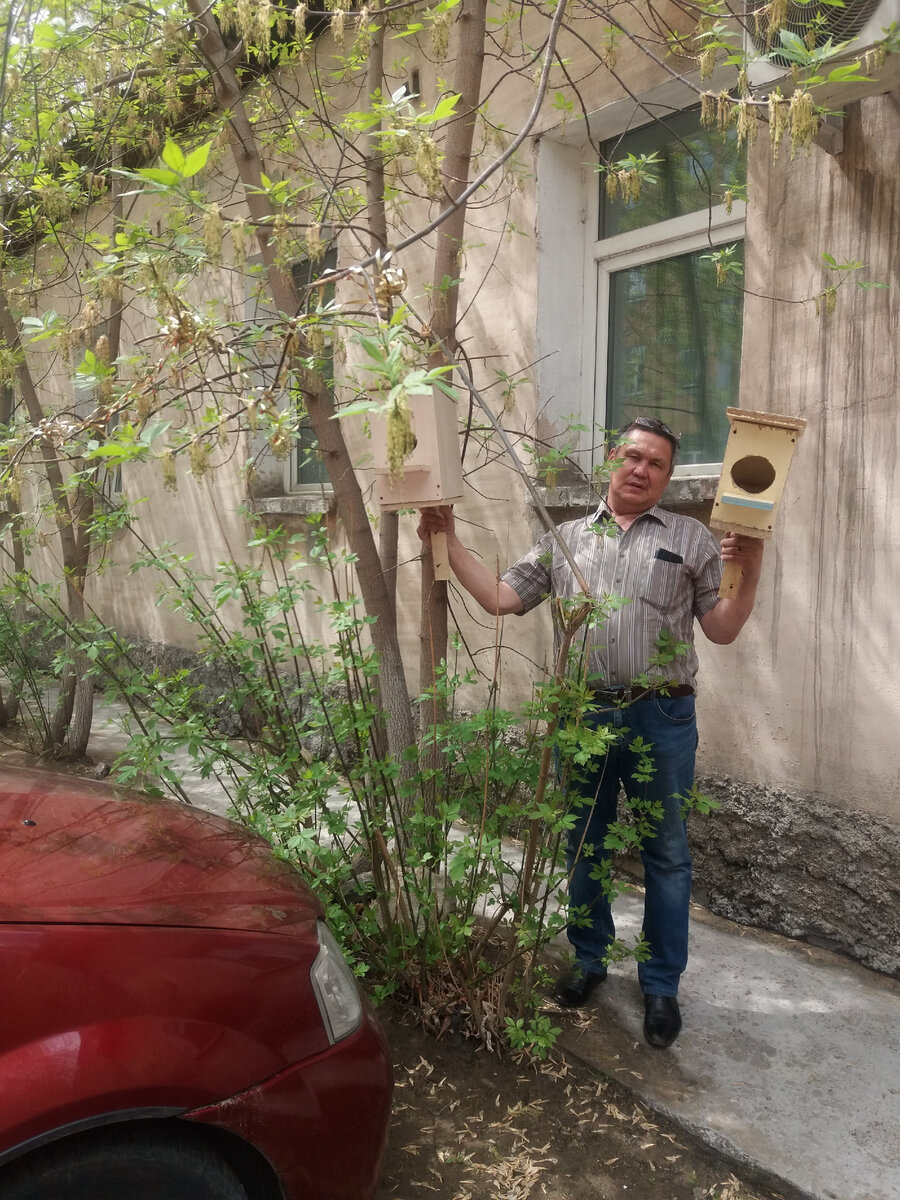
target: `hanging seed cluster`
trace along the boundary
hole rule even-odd
[[[403,478],[404,473],[403,466],[415,447],[416,439],[412,428],[411,411],[405,398],[399,398],[390,406],[387,416],[387,456],[390,479],[392,483]]]
[[[837,300],[837,289],[836,285],[832,285],[824,290],[822,293],[814,298],[815,312],[817,317],[821,316],[823,311],[826,315],[830,315],[835,311]]]
[[[440,196],[442,188],[441,174],[440,169],[441,157],[438,145],[430,135],[424,134],[419,137],[416,146],[416,172],[423,184],[429,197],[436,198]]]
[[[407,277],[405,271],[399,267],[386,266],[379,273],[375,282],[374,291],[377,307],[382,317],[387,317],[390,312],[392,298],[401,295],[407,286]]]
[[[811,94],[800,87],[786,98],[777,87],[768,97],[767,103],[770,140],[774,159],[778,157],[785,136],[789,135],[791,142],[791,159],[800,151],[808,152],[821,124],[821,115]],[[739,146],[753,146],[756,140],[758,122],[752,102],[746,97],[735,100],[726,90],[718,93],[704,92],[701,98],[701,123],[707,127],[715,127],[723,132],[736,123]]]
[[[214,203],[204,212],[202,221],[204,242],[207,254],[211,264],[218,267],[222,260],[222,248],[224,227],[220,209],[218,204]]]
[[[431,42],[433,56],[437,62],[443,62],[446,58],[449,47],[452,14],[452,10],[448,10],[431,14]]]
[[[778,35],[778,31],[786,25],[788,18],[789,0],[770,0],[770,2],[757,8],[754,14],[755,33],[757,37],[764,38],[767,44],[774,42]]]
[[[235,268],[242,274],[246,269],[250,238],[250,234],[247,221],[241,217],[231,222],[229,229]]]
[[[162,455],[160,460],[162,473],[162,480],[164,489],[174,492],[177,491],[177,467],[174,453],[171,449],[167,449]]]
[[[639,200],[642,192],[643,180],[641,173],[637,168],[631,168],[615,169],[610,167],[606,169],[606,175],[605,186],[607,195],[610,200],[615,200],[618,195],[627,203],[633,203]]]

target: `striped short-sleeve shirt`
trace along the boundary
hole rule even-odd
[[[637,517],[625,532],[616,525],[604,501],[592,517],[562,524],[558,530],[579,567],[594,599],[620,598],[627,603],[612,602],[603,621],[580,633],[588,677],[611,686],[628,686],[650,669],[650,661],[664,633],[688,645],[688,650],[663,668],[651,669],[651,676],[694,686],[698,662],[693,642],[693,621],[715,607],[722,573],[719,544],[708,529],[697,520],[654,507]],[[515,589],[527,612],[548,596],[562,600],[580,595],[582,590],[553,536],[547,532],[525,557],[505,571],[501,579]]]

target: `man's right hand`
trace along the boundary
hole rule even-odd
[[[459,583],[490,615],[503,615],[525,611],[521,599],[512,587],[498,578],[497,573],[489,570],[463,546],[456,535],[453,511],[451,506],[433,506],[420,510],[420,519],[417,531],[419,538],[427,545],[433,533],[446,533],[450,565]]]
[[[431,506],[420,510],[420,521],[416,532],[423,542],[427,542],[433,533],[443,533],[452,537],[455,533],[455,522],[452,506]]]

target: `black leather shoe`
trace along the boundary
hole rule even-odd
[[[553,992],[553,999],[563,1007],[579,1007],[585,1004],[596,986],[606,978],[605,974],[587,972],[582,968],[576,965],[563,974],[557,982]]]
[[[670,1046],[677,1038],[682,1026],[682,1021],[677,1000],[673,997],[653,994],[644,994],[645,1011],[644,1028],[645,1038],[650,1045],[656,1048],[665,1048]]]

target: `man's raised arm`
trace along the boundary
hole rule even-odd
[[[715,644],[729,644],[735,640],[749,617],[753,609],[761,570],[764,542],[759,539],[728,533],[722,541],[722,557],[725,562],[737,562],[742,568],[743,572],[736,595],[732,598],[720,599],[714,608],[700,618],[700,625],[706,637]]]
[[[516,591],[482,563],[461,543],[455,532],[455,522],[451,506],[437,506],[423,509],[417,532],[421,540],[427,544],[432,533],[445,533],[447,540],[447,546],[450,565],[460,585],[491,615],[504,615],[520,613],[524,610],[523,602]]]

